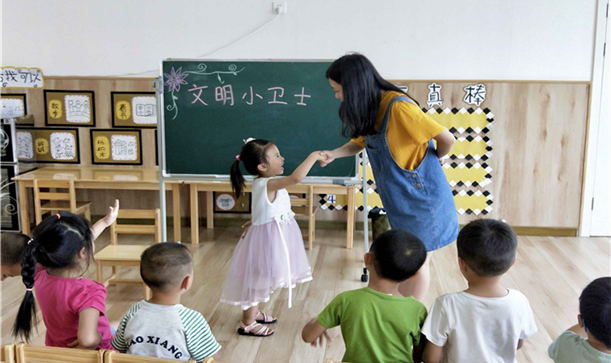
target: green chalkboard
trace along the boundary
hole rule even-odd
[[[163,125],[165,136],[166,173],[172,175],[192,175],[196,176],[215,175],[226,176],[245,139],[250,137],[268,139],[276,143],[285,160],[285,174],[291,173],[312,151],[339,147],[347,141],[341,134],[341,123],[338,116],[339,102],[324,75],[330,62],[303,61],[239,61],[167,60],[162,63],[164,88]],[[344,158],[335,161],[323,169],[317,164],[308,175],[316,177],[344,179],[356,177],[356,163],[354,158]]]

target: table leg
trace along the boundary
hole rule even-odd
[[[213,191],[207,191],[206,194],[206,203],[207,215],[206,213],[207,228],[210,229],[214,228],[214,196]]]
[[[181,224],[180,201],[180,190],[182,186],[177,184],[172,185],[173,207],[173,213],[174,235],[174,241],[179,242],[181,239]]]
[[[23,182],[17,182],[19,189],[20,210],[21,216],[21,223],[22,233],[29,236],[30,234],[29,208],[29,204],[27,190]]]
[[[353,239],[355,220],[355,187],[348,187],[347,216],[347,231],[346,244],[346,248],[353,248]]]
[[[198,192],[196,184],[190,184],[190,201],[191,211],[190,215],[191,223],[191,244],[199,244],[199,225],[198,202]]]

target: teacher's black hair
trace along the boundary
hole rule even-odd
[[[601,277],[591,282],[583,291],[580,298],[579,310],[581,315],[582,320],[588,332],[609,349],[611,349],[611,277]]]
[[[28,342],[31,334],[32,326],[36,326],[36,306],[35,299],[32,289],[34,288],[36,268],[37,264],[50,268],[74,268],[75,258],[81,249],[85,248],[87,255],[87,264],[86,271],[93,256],[93,235],[89,221],[82,217],[68,212],[61,212],[45,219],[33,229],[32,241],[26,246],[21,264],[22,268],[22,280],[27,289],[19,309],[13,328],[13,336],[20,336]]]
[[[241,149],[238,160],[234,161],[230,169],[230,175],[233,191],[235,192],[236,198],[239,198],[245,186],[245,180],[239,167],[240,161],[243,162],[246,171],[250,174],[259,176],[258,165],[267,163],[268,162],[266,154],[267,149],[275,143],[268,140],[260,139],[254,139],[244,144]]]
[[[360,136],[372,135],[376,134],[375,123],[382,96],[382,91],[396,91],[404,94],[418,104],[414,99],[395,85],[381,77],[373,65],[363,54],[349,54],[335,60],[327,70],[325,77],[339,83],[342,87],[344,99],[339,110],[339,116],[343,124],[342,133],[344,137],[356,138]]]

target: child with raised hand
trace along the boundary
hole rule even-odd
[[[421,362],[422,349],[426,340],[421,335],[421,328],[427,315],[426,307],[413,297],[404,297],[399,291],[399,284],[416,275],[426,259],[427,251],[423,242],[413,233],[400,229],[393,229],[382,234],[374,241],[369,252],[364,255],[365,265],[371,273],[368,287],[341,293],[331,301],[323,311],[303,328],[302,337],[304,341],[313,345],[327,337],[327,329],[340,325],[346,349],[342,362],[366,363],[375,362]]]
[[[577,362],[606,363],[611,363],[611,277],[601,277],[591,282],[582,292],[579,303],[578,325],[573,326],[559,336],[548,348],[548,355],[556,363],[573,363]]]
[[[506,288],[501,282],[501,278],[515,263],[518,240],[516,235],[510,226],[501,221],[490,219],[481,219],[470,222],[460,232],[457,239],[458,263],[461,272],[468,282],[468,288],[464,291],[446,294],[435,299],[422,330],[428,341],[423,356],[425,363],[450,362],[496,362],[515,363],[517,352],[522,346],[524,340],[536,333],[537,329],[532,310],[528,300],[520,291]]]
[[[273,178],[284,173],[284,159],[274,143],[267,140],[250,138],[246,141],[231,168],[230,173],[233,189],[238,197],[244,189],[245,181],[239,167],[242,162],[247,172],[255,176],[252,185],[252,224],[236,246],[221,297],[221,302],[241,306],[243,314],[238,334],[265,337],[273,334],[273,330],[261,325],[275,323],[277,318],[267,315],[258,309],[258,304],[268,301],[272,292],[278,288],[289,288],[289,308],[292,303],[291,289],[296,284],[312,280],[310,265],[304,247],[301,231],[294,218],[288,193],[285,189],[302,181],[316,162],[324,159],[320,152],[313,152],[289,177]]]
[[[83,217],[67,212],[61,212],[47,218],[34,228],[32,239],[27,243],[23,256],[21,273],[26,289],[26,293],[21,304],[12,333],[29,341],[31,334],[32,326],[36,324],[36,301],[33,291],[34,287],[47,332],[45,342],[46,346],[67,347],[74,347],[86,349],[112,349],[110,342],[112,338],[111,328],[105,313],[106,290],[103,284],[81,277],[87,270],[94,254],[93,234],[91,224]]]
[[[7,278],[21,275],[21,266],[22,258],[28,242],[31,238],[23,233],[13,232],[2,232],[0,237],[1,265],[1,282]],[[93,225],[92,230],[94,240],[109,226],[116,220],[119,209],[119,200],[117,199],[114,204],[114,206],[110,206],[108,214]]]
[[[213,335],[204,317],[198,312],[187,308],[180,304],[181,296],[189,290],[193,281],[193,259],[187,247],[179,243],[165,242],[150,246],[142,253],[140,269],[142,279],[152,291],[152,296],[148,301],[144,300],[133,305],[122,320],[112,342],[113,347],[121,352],[144,356],[187,361],[191,358],[200,361],[217,353],[222,348]]]

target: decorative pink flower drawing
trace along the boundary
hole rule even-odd
[[[181,84],[185,84],[189,83],[184,79],[190,75],[186,73],[182,73],[182,66],[176,72],[173,66],[170,74],[164,73],[166,80],[165,85],[169,87],[168,91],[172,92],[174,91],[179,92]]]

